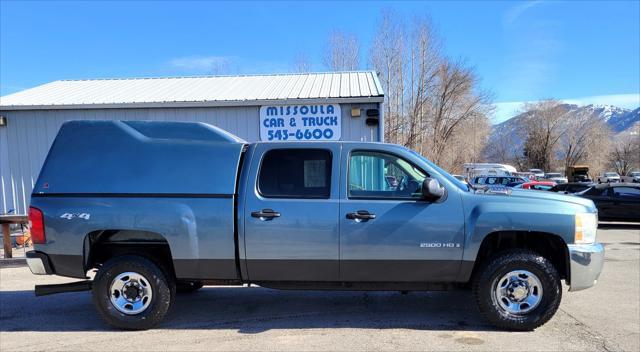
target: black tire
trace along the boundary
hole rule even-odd
[[[490,323],[499,328],[518,331],[530,331],[542,325],[552,318],[560,304],[562,296],[561,279],[556,269],[549,260],[532,251],[526,250],[509,250],[500,253],[488,260],[475,275],[473,283],[473,290],[480,312]],[[493,297],[493,293],[498,284],[498,280],[508,273],[515,270],[525,270],[537,276],[542,286],[542,296],[537,306],[528,312],[521,314],[514,314],[502,308]]]
[[[179,293],[191,293],[196,291],[203,287],[203,282],[201,281],[178,281],[176,285],[176,291]]]
[[[174,300],[176,287],[172,276],[149,259],[134,255],[124,255],[109,259],[98,271],[94,279],[92,289],[93,301],[99,313],[106,322],[115,328],[130,330],[145,330],[156,326],[165,316],[169,310]],[[112,304],[110,288],[113,281],[117,276],[125,272],[135,272],[147,279],[153,294],[148,307],[143,311],[135,315],[125,314],[121,312]]]

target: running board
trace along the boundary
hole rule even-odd
[[[61,284],[39,285],[35,285],[35,296],[42,296],[54,294],[58,293],[86,291],[91,290],[92,286],[92,280],[86,280],[82,281]]]

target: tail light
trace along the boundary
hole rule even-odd
[[[29,216],[31,237],[34,244],[42,244],[46,243],[46,238],[44,224],[44,219],[42,211],[40,209],[33,207],[29,207]]]

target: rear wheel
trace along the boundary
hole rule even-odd
[[[92,291],[94,303],[98,311],[107,323],[118,328],[132,330],[142,330],[151,328],[159,323],[167,313],[175,297],[175,284],[171,276],[160,267],[148,259],[140,256],[130,255],[125,255],[112,258],[103,265],[94,278]]]
[[[550,261],[534,252],[526,250],[511,250],[500,253],[491,259],[482,267],[474,278],[473,289],[479,309],[489,322],[502,329],[526,331],[534,329],[544,324],[554,315],[558,308],[561,300],[562,290],[559,274]]]

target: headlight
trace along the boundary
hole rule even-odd
[[[598,223],[597,217],[597,213],[576,213],[575,216],[575,244],[593,244],[596,240],[596,235]]]

